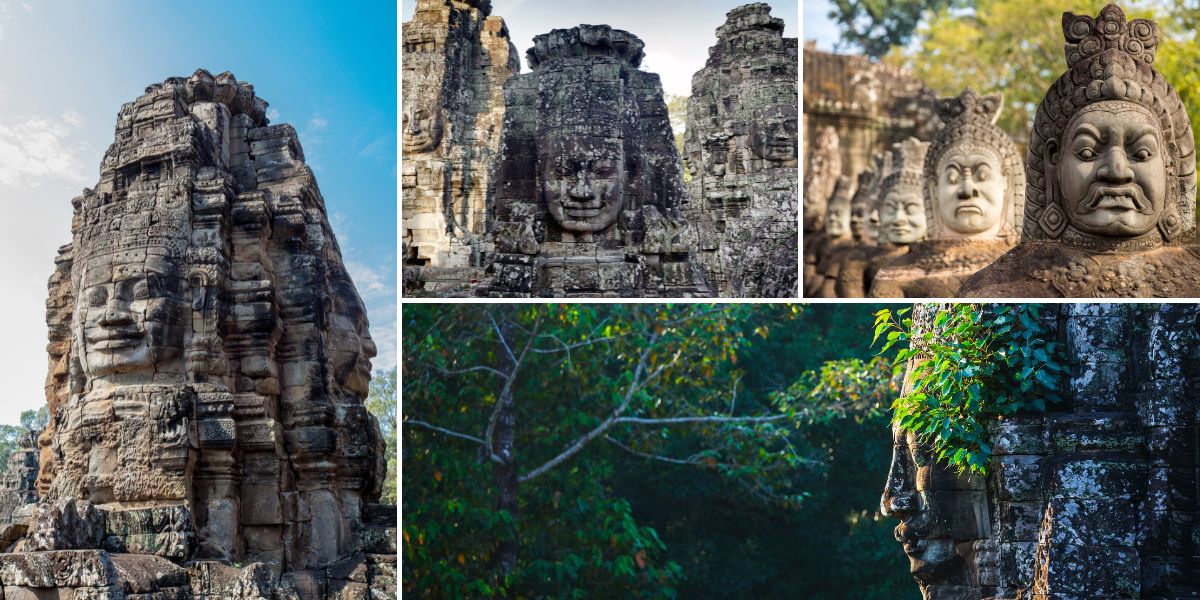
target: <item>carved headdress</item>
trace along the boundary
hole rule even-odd
[[[1009,136],[995,124],[1002,107],[1002,94],[990,94],[982,97],[968,86],[958,97],[938,99],[936,109],[945,126],[935,135],[929,147],[924,163],[925,176],[924,197],[929,239],[938,239],[943,225],[937,209],[938,164],[952,148],[978,148],[996,154],[1000,161],[1001,175],[1007,179],[1001,227],[998,236],[1016,243],[1022,227],[1025,197],[1025,173],[1015,144]]]
[[[1069,226],[1056,180],[1047,176],[1048,158],[1052,150],[1062,151],[1062,136],[1067,125],[1078,112],[1095,103],[1112,100],[1129,102],[1145,108],[1153,117],[1161,133],[1167,174],[1165,208],[1156,225],[1164,243],[1189,243],[1195,236],[1194,208],[1196,192],[1194,139],[1185,109],[1176,91],[1153,67],[1159,36],[1156,24],[1147,18],[1127,21],[1124,11],[1110,3],[1095,17],[1067,12],[1062,16],[1068,69],[1050,88],[1037,110],[1029,143],[1026,169],[1028,189],[1023,240],[1047,240],[1059,238]]]
[[[924,181],[923,166],[929,146],[929,142],[924,142],[912,137],[894,145],[891,167],[880,183],[878,196],[881,202],[890,192],[896,190],[911,191],[921,195]]]

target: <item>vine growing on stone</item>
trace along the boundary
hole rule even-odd
[[[1051,329],[1040,317],[1040,306],[1032,304],[997,305],[988,307],[962,303],[939,308],[928,331],[914,333],[912,319],[903,317],[909,308],[895,312],[885,309],[876,312],[874,344],[884,337],[882,354],[897,347],[893,361],[893,377],[908,369],[906,391],[892,403],[894,424],[931,448],[935,456],[960,473],[986,474],[992,453],[988,425],[1023,410],[1044,410],[1047,402],[1058,402],[1060,381],[1067,370],[1058,343],[1054,341]]]

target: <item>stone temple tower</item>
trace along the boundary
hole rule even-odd
[[[368,332],[365,308],[342,261],[321,193],[292,126],[268,124],[266,106],[250,84],[200,70],[189,78],[168,78],[119,110],[114,142],[104,156],[99,183],[75,199],[71,242],[59,250],[47,305],[51,359],[46,391],[52,418],[41,438],[39,488],[42,498],[19,553],[0,555],[0,569],[25,575],[0,577],[7,597],[17,589],[45,596],[68,588],[75,596],[117,598],[127,591],[222,598],[357,598],[394,586],[394,547],[386,548],[389,509],[377,504],[386,470],[382,435],[364,405],[375,347]]]

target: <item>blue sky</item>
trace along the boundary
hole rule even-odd
[[[112,137],[119,106],[139,96],[146,85],[173,76],[187,76],[201,66],[215,74],[227,70],[255,86],[257,94],[269,102],[272,123],[293,123],[324,195],[344,258],[369,309],[372,334],[382,350],[375,367],[396,364],[396,6],[394,1],[355,2],[210,0],[203,2],[124,0],[116,2],[0,0],[0,212],[0,278],[7,290],[0,297],[0,313],[6,316],[4,345],[0,346],[0,380],[5,382],[5,398],[0,403],[0,423],[14,423],[20,411],[41,406],[46,369],[44,311],[46,285],[57,247],[69,241],[71,198],[97,181],[100,161]]]
[[[676,95],[690,95],[691,76],[704,66],[708,48],[716,42],[715,29],[724,23],[726,12],[751,0],[603,0],[492,0],[492,14],[504,18],[521,60],[522,73],[530,70],[524,59],[535,35],[546,33],[555,28],[565,29],[581,24],[605,24],[632,32],[646,43],[642,69],[659,74],[663,82],[665,92]],[[793,0],[771,0],[772,15],[785,20],[785,37],[798,37],[797,1]],[[415,0],[402,0],[402,14],[405,21],[410,20],[415,10]]]
[[[804,0],[803,4],[804,8],[803,18],[804,40],[816,40],[818,49],[832,51],[834,45],[840,37],[835,23],[827,16],[832,8],[829,0]]]

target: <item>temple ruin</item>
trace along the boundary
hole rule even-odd
[[[1046,411],[1022,411],[990,426],[993,461],[987,477],[957,475],[910,435],[897,431],[892,464],[881,503],[885,513],[901,521],[896,531],[924,597],[929,600],[1088,598],[1176,599],[1200,596],[1200,498],[1195,491],[1200,480],[1198,402],[1191,384],[1200,374],[1199,308],[1193,304],[1060,304],[1045,306],[1041,318],[1064,349],[1070,371],[1059,402],[1048,405]],[[925,305],[914,309],[914,332],[931,331],[936,307]]]
[[[265,100],[231,74],[198,70],[190,77],[171,77],[121,108],[98,183],[73,200],[72,240],[60,250],[50,282],[46,316],[51,338],[46,392],[52,421],[40,437],[36,495],[24,479],[16,483],[30,516],[15,552],[0,554],[0,584],[5,598],[185,598],[242,599],[395,598],[395,507],[378,504],[386,471],[382,433],[364,404],[375,350],[363,304],[342,261],[319,188],[293,126],[268,124]]]
[[[785,246],[795,255],[798,172],[797,86],[797,39],[782,37],[785,22],[770,15],[770,5],[755,2],[729,11],[725,23],[717,28],[717,44],[711,47],[705,67],[693,76],[685,140],[685,152],[690,173],[688,220],[699,225],[700,254],[710,281],[722,296],[751,297],[796,296],[796,270],[784,281],[763,278],[774,253]]]
[[[402,199],[404,265],[421,290],[434,293],[450,292],[481,278],[485,261],[493,249],[487,234],[490,167],[496,154],[504,113],[504,82],[520,71],[517,53],[502,17],[491,15],[490,0],[418,0],[413,19],[403,24],[402,129],[403,148]]]

